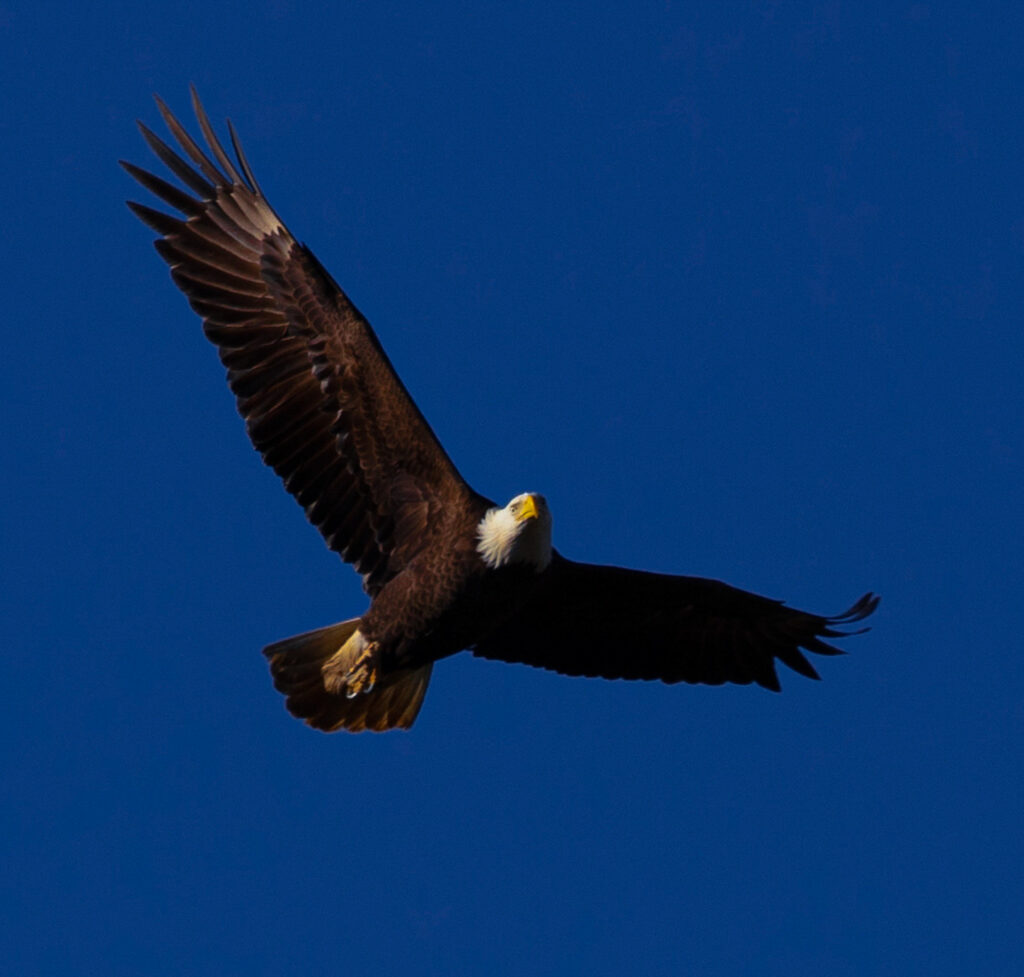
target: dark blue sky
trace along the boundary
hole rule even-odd
[[[1,482],[4,640],[1,959],[17,975],[525,974],[954,975],[1021,971],[1024,673],[1021,651],[1024,249],[1022,23],[1016,5],[797,3],[279,3],[0,5],[5,289]],[[873,628],[811,682],[783,670],[784,693],[585,681],[458,656],[439,666],[415,730],[381,736],[318,735],[287,716],[258,651],[267,642],[360,613],[365,602],[355,575],[332,555],[248,445],[214,352],[123,199],[138,195],[116,159],[152,164],[133,119],[157,125],[153,91],[185,117],[193,81],[218,124],[230,114],[272,204],[366,312],[412,393],[471,484],[492,497],[543,490],[554,510],[556,546],[580,559],[713,576],[821,613],[837,613],[868,588],[884,595]]]

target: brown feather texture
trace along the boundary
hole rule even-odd
[[[192,102],[205,147],[195,140],[158,98],[157,105],[177,150],[139,123],[146,144],[180,186],[127,162],[128,173],[177,215],[134,202],[128,206],[159,235],[155,245],[219,353],[251,441],[334,551],[359,571],[372,602],[362,617],[277,642],[265,649],[275,684],[293,715],[320,730],[375,731],[412,726],[422,705],[434,661],[466,648],[484,658],[529,664],[570,675],[710,684],[754,684],[778,691],[777,660],[810,679],[819,677],[804,653],[839,655],[830,641],[860,632],[847,630],[874,612],[879,598],[868,593],[843,614],[831,618],[810,614],[712,580],[576,563],[550,549],[550,517],[542,495],[520,495],[502,510],[467,486],[399,379],[373,330],[308,248],[298,243],[267,202],[229,122],[232,155],[223,147],[193,89]]]
[[[263,197],[239,148],[237,168],[221,145],[193,89],[193,105],[215,164],[158,98],[161,115],[191,164],[140,123],[140,128],[151,150],[196,197],[129,163],[121,163],[138,182],[185,216],[184,220],[133,202],[129,207],[160,236],[155,247],[170,266],[172,277],[203,321],[205,334],[217,347],[252,442],[335,551],[361,573],[371,595],[430,543],[436,512],[453,501],[468,504],[472,495],[401,383],[369,325],[306,247],[299,245]]]

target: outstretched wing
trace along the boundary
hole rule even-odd
[[[568,675],[712,684],[754,682],[773,691],[781,689],[775,669],[776,659],[808,678],[819,678],[802,651],[832,656],[843,652],[822,640],[855,634],[837,629],[865,618],[877,607],[878,598],[868,593],[842,615],[826,618],[787,607],[783,604],[713,580],[660,574],[572,562],[557,555],[528,605],[510,625],[485,637],[471,649],[477,656],[538,666]]]
[[[199,146],[158,98],[157,106],[189,162],[140,123],[147,144],[187,191],[131,164],[121,163],[138,182],[184,215],[184,220],[133,202],[129,207],[160,236],[155,247],[171,268],[172,277],[203,321],[206,336],[217,346],[250,438],[266,463],[278,473],[332,549],[357,568],[371,594],[407,564],[439,528],[440,514],[478,499],[458,473],[391,366],[372,329],[310,251],[296,241],[265,200],[229,123],[235,162],[221,146],[193,88],[192,103],[209,151]]]

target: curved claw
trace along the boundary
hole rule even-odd
[[[359,695],[371,692],[378,681],[378,646],[377,642],[370,642],[361,652],[345,676],[344,681],[346,698],[352,699]]]

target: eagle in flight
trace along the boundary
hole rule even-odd
[[[501,507],[467,485],[404,387],[370,325],[308,248],[294,238],[263,195],[229,121],[233,159],[221,144],[193,89],[192,104],[207,148],[202,148],[158,98],[157,105],[183,156],[140,123],[143,138],[181,186],[125,162],[121,164],[138,182],[183,216],[174,216],[135,202],[128,205],[159,237],[154,244],[217,348],[250,438],[333,550],[360,573],[371,604],[362,616],[277,642],[263,650],[290,712],[316,729],[361,731],[411,727],[421,707],[435,661],[465,649],[480,657],[544,667],[568,675],[710,684],[753,683],[779,691],[775,660],[810,679],[819,677],[803,652],[832,656],[840,651],[825,640],[860,633],[843,629],[873,613],[879,598],[869,593],[834,618],[810,614],[717,581],[574,562],[551,547],[552,518],[543,494],[524,492]]]

